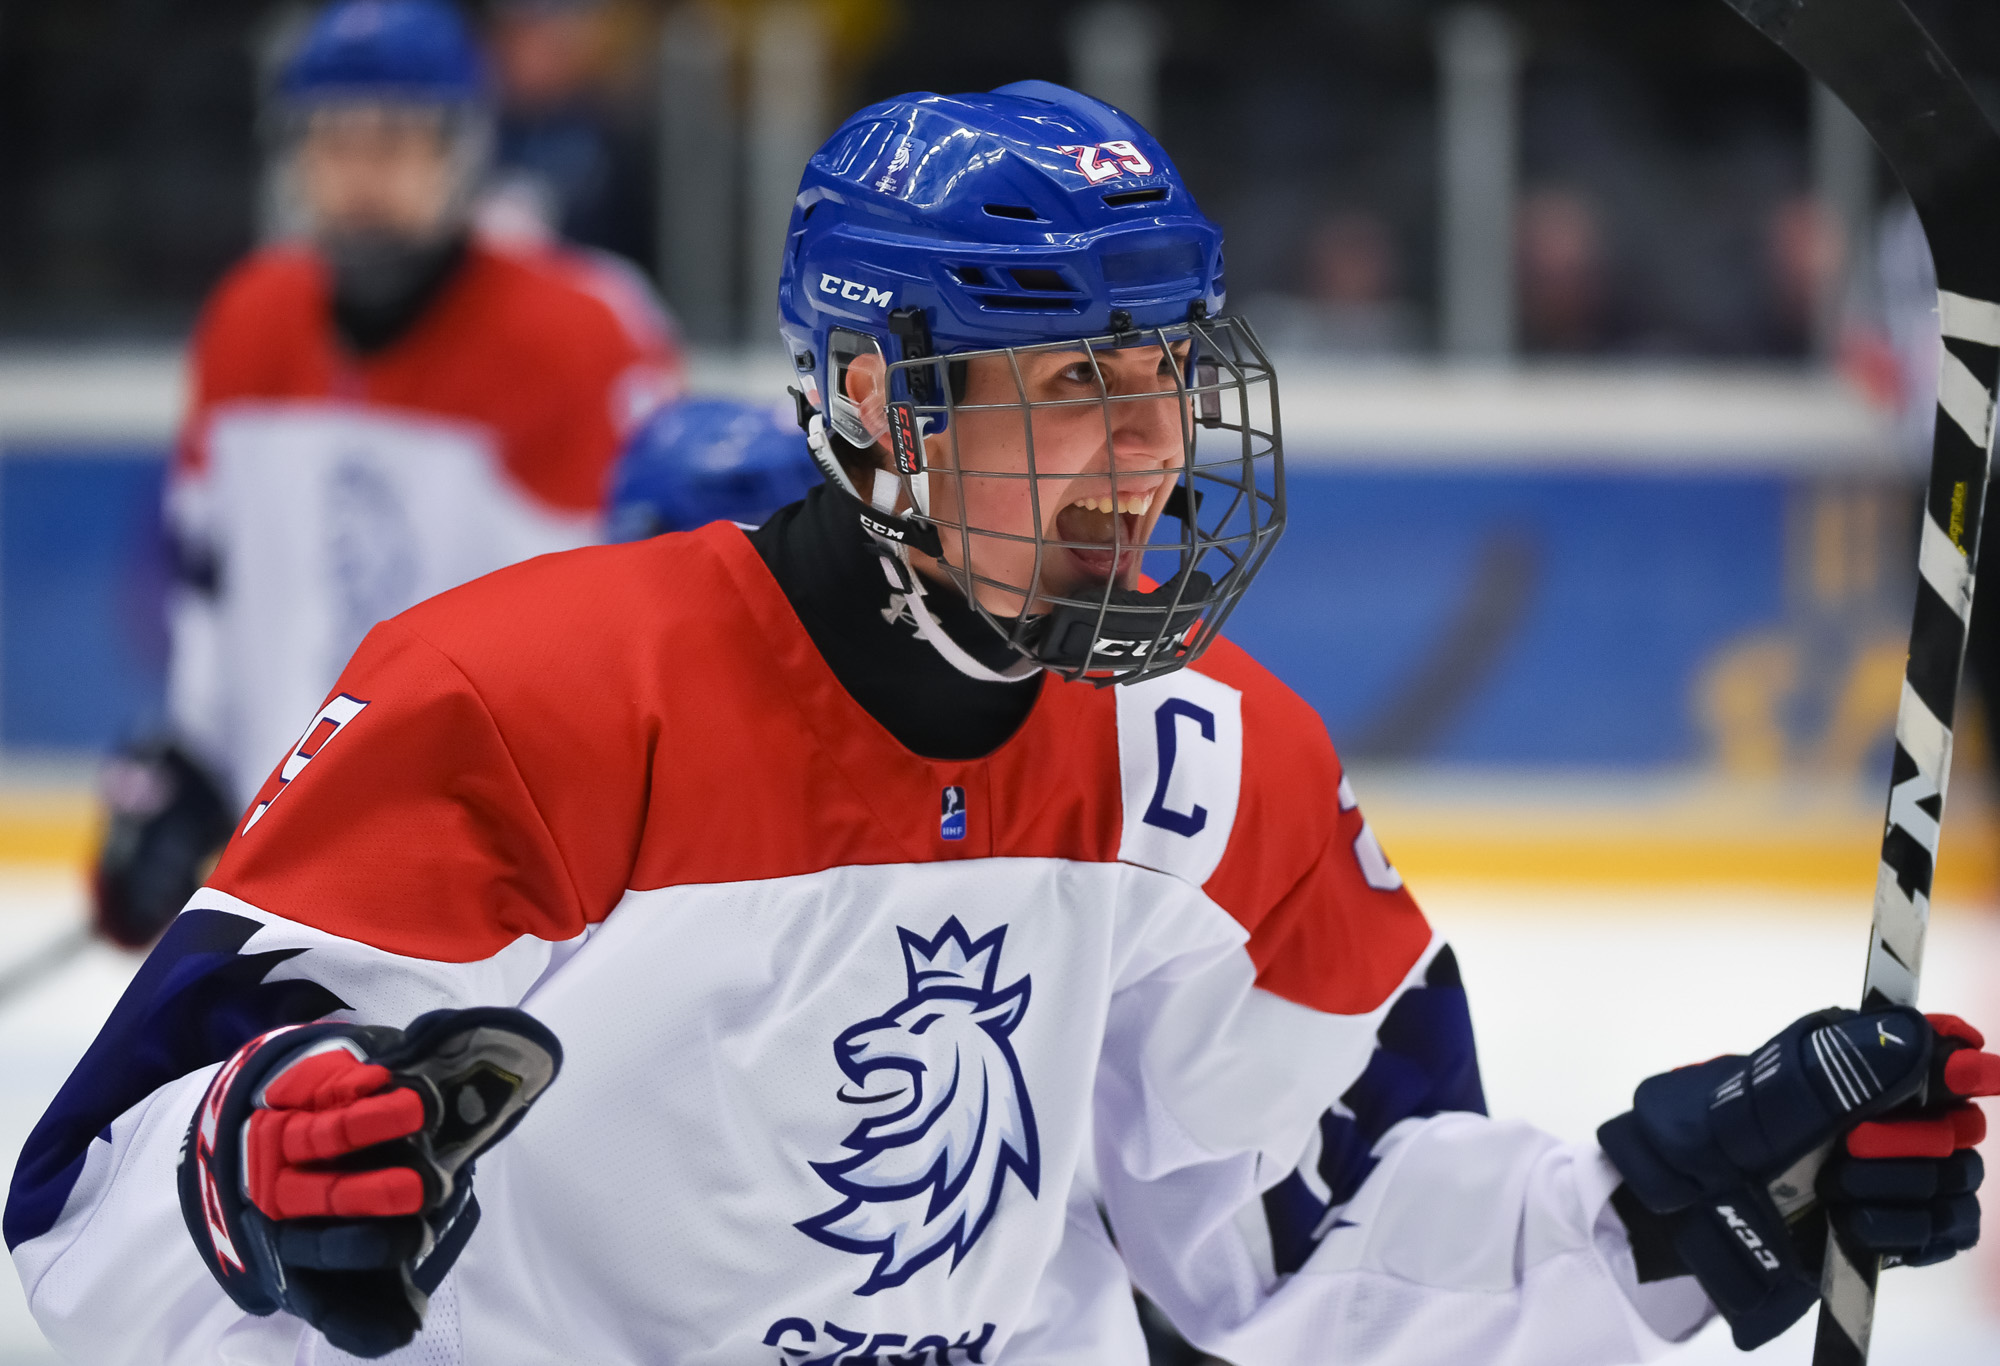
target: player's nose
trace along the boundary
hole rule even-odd
[[[1180,463],[1183,447],[1177,404],[1174,395],[1170,392],[1157,397],[1129,398],[1112,403],[1111,446],[1113,464],[1120,474],[1131,473],[1146,474]]]
[[[1149,471],[1180,462],[1183,440],[1182,402],[1172,377],[1158,374],[1157,357],[1148,353],[1143,365],[1128,362],[1112,376],[1108,401],[1110,442],[1115,467],[1120,471]]]

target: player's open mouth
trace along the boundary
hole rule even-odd
[[[1124,579],[1137,562],[1146,519],[1159,492],[1158,488],[1121,494],[1115,499],[1109,494],[1079,498],[1061,510],[1055,521],[1055,535],[1086,575],[1098,579]]]

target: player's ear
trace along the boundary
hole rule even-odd
[[[850,404],[861,425],[875,440],[874,445],[860,452],[873,463],[887,466],[889,457],[883,439],[887,431],[887,364],[878,353],[864,351],[849,358],[842,368],[841,381],[844,397]]]
[[[869,431],[886,430],[886,362],[877,354],[861,353],[848,360],[843,378],[844,394],[859,408],[862,421]]]

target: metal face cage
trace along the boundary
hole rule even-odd
[[[976,610],[1018,653],[1060,676],[1105,685],[1158,676],[1193,662],[1220,631],[1282,534],[1287,510],[1275,370],[1246,321],[1223,317],[1056,342],[902,359],[888,366],[885,430],[910,521],[933,527],[945,552],[938,562]],[[1032,399],[1023,363],[1037,353],[1060,353],[1088,366],[1097,393],[1078,398]],[[1058,501],[1079,484],[1109,493],[1109,541],[1064,539],[1057,533]],[[1109,354],[1147,348],[1162,355],[1161,383],[1130,393],[1108,379]],[[1131,426],[1164,417],[1179,426],[1178,460],[1131,459]],[[1002,362],[1015,390],[1011,401],[966,402],[965,369],[987,357]],[[1095,406],[1103,425],[1103,446],[1079,462],[1076,424],[1055,411]],[[1013,505],[1020,525],[981,525],[968,509],[975,503]],[[1169,413],[1132,414],[1132,404],[1163,405]],[[1077,569],[1110,560],[1101,578]],[[1144,498],[1145,512],[1129,518],[1124,509]]]

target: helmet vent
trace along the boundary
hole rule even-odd
[[[1102,196],[1103,201],[1107,207],[1117,208],[1138,204],[1162,201],[1167,198],[1168,192],[1165,188],[1154,188],[1108,193]]]
[[[1014,268],[1009,272],[1018,286],[1026,290],[1046,292],[1061,292],[1073,294],[1078,292],[1057,270],[1042,268]]]
[[[1034,222],[1043,221],[1039,213],[1027,206],[993,203],[983,205],[985,214],[995,217]]]
[[[976,296],[982,308],[1006,311],[1049,311],[1076,312],[1080,301],[1076,296],[1037,295],[1031,296],[1005,295],[982,295]]]
[[[1010,312],[1076,312],[1084,300],[1085,290],[1062,270],[1048,267],[952,264],[948,272],[961,286],[966,287],[973,303],[980,309]]]

